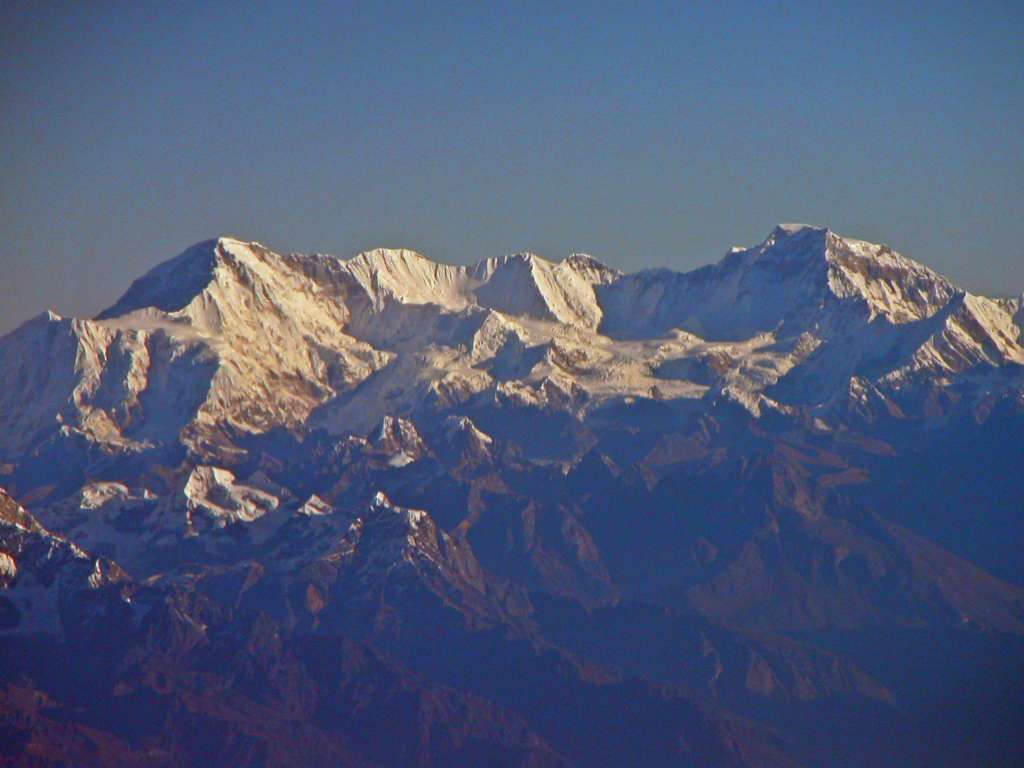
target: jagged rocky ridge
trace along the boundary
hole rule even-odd
[[[1016,478],[1024,464],[1024,356],[1021,301],[974,296],[892,250],[803,225],[781,225],[759,247],[732,250],[720,263],[684,274],[660,270],[624,275],[578,253],[557,264],[525,253],[456,268],[407,251],[376,250],[351,259],[285,254],[229,238],[199,244],[135,282],[115,305],[91,321],[42,314],[0,340],[0,482],[11,495],[0,496],[0,721],[13,762],[180,765],[214,757],[235,764],[785,765],[1013,763],[1024,657],[1024,527]],[[933,707],[961,704],[971,712],[953,727]],[[89,667],[86,682],[71,690],[66,681]]]

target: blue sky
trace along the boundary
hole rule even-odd
[[[465,262],[518,249],[557,258],[579,249],[625,270],[657,265],[685,270],[717,259],[732,245],[758,243],[778,221],[806,221],[888,244],[981,292],[1015,293],[1024,290],[1024,9],[1021,3],[946,3],[500,4],[82,3],[0,4],[0,332],[49,306],[65,314],[92,314],[111,302],[140,273],[197,241],[223,232],[259,240],[276,249],[350,254],[376,245],[413,247],[440,261]]]

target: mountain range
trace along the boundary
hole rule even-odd
[[[454,267],[406,250],[377,249],[351,258],[276,253],[258,243],[224,237],[197,244],[136,280],[115,304],[90,320],[41,313],[0,340],[0,765],[713,765],[717,766],[1016,765],[1024,758],[1024,492],[1024,300],[977,296],[894,250],[807,225],[782,224],[756,247],[731,249],[719,262],[684,274],[663,269],[624,274],[580,253],[556,263],[526,252]]]

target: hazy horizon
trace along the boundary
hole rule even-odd
[[[924,17],[913,8],[734,5],[684,10],[660,3],[644,9],[522,6],[514,11],[457,7],[447,10],[317,6],[299,15],[282,3],[247,9],[191,6],[171,9],[5,6],[0,12],[0,134],[2,153],[0,334],[49,307],[65,315],[89,316],[114,302],[136,277],[194,243],[223,233],[259,241],[278,251],[325,252],[345,257],[376,246],[413,248],[438,261],[461,263],[525,249],[555,260],[580,250],[624,271],[663,266],[684,271],[717,260],[733,245],[756,245],[780,221],[807,221],[852,237],[884,243],[976,292],[1008,296],[1024,292],[1022,110],[1024,106],[1024,12],[1006,3],[975,6],[934,5]]]

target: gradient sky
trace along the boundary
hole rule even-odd
[[[1010,294],[1024,289],[1024,3],[696,4],[455,4],[131,3],[3,2],[0,11],[0,333],[49,306],[64,314],[90,315],[112,302],[136,276],[195,242],[224,232],[260,241],[277,250],[322,251],[346,256],[376,245],[413,247],[436,259],[458,263],[528,249],[556,259],[578,249],[625,270],[658,265],[684,270],[718,259],[730,245],[759,243],[778,221],[808,221],[891,246],[978,291]]]

